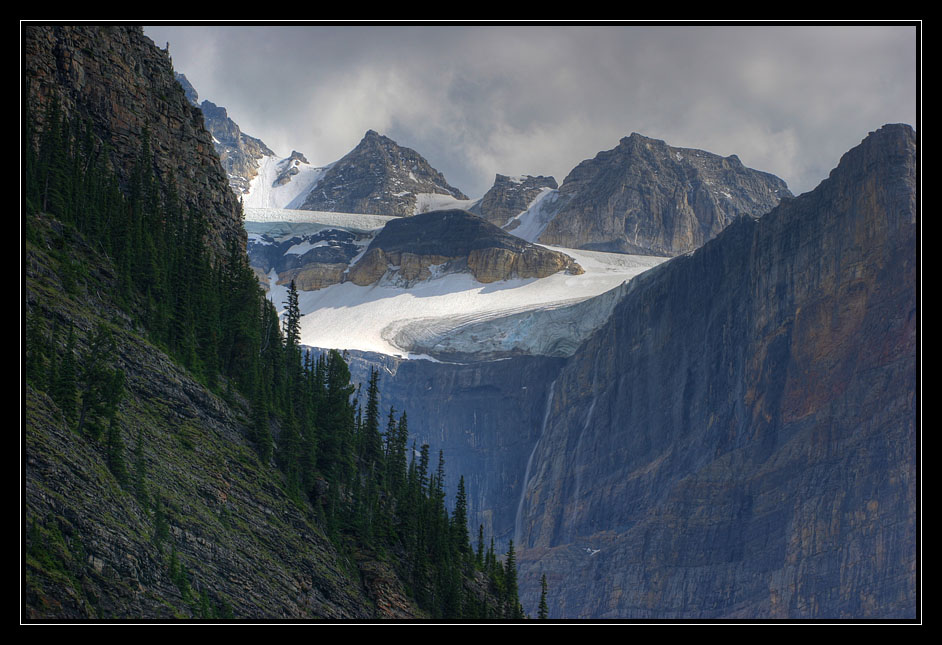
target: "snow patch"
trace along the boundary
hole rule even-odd
[[[514,220],[519,222],[518,226],[508,231],[511,234],[530,242],[536,242],[549,223],[556,216],[559,196],[558,190],[546,187],[532,200],[526,210],[512,218],[504,226],[505,230]]]
[[[471,200],[466,200],[458,199],[449,194],[429,193],[416,193],[416,202],[413,214],[418,214],[437,210],[452,209],[456,208],[466,210],[472,206],[474,202]]]
[[[270,208],[287,209],[296,208],[302,204],[309,193],[317,184],[330,166],[315,168],[307,164],[296,164],[297,174],[290,177],[290,181],[278,186],[274,185],[281,172],[287,168],[290,158],[283,158],[271,155],[267,155],[258,160],[258,175],[250,182],[248,192],[243,195],[243,207],[248,208]]]

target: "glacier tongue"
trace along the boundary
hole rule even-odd
[[[358,350],[397,356],[457,362],[498,359],[521,354],[552,356],[570,356],[587,336],[605,321],[625,290],[623,283],[666,260],[662,257],[638,256],[567,249],[555,249],[572,256],[586,272],[577,276],[562,272],[540,279],[514,279],[482,285],[467,273],[440,274],[407,288],[383,282],[365,287],[346,282],[299,294],[302,344],[313,347]],[[253,233],[285,234],[298,232],[302,228],[336,228],[365,231],[383,226],[389,218],[366,215],[268,209],[246,209],[246,229]],[[279,309],[287,300],[287,287],[269,278],[269,297]]]

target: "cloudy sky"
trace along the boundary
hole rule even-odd
[[[903,122],[916,126],[916,27],[903,25],[713,26],[425,26],[145,26],[145,32],[162,48],[168,41],[175,69],[185,74],[203,99],[225,107],[243,132],[261,139],[281,156],[297,148],[316,166],[342,158],[371,128],[418,152],[470,197],[479,197],[491,186],[495,174],[554,175],[559,182],[581,161],[616,146],[620,138],[635,132],[681,147],[697,148],[723,155],[737,154],[745,165],[779,175],[797,195],[815,187],[837,163],[842,154],[884,123]]]

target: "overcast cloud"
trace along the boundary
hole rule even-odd
[[[145,31],[161,48],[168,40],[175,70],[184,73],[203,99],[225,107],[244,132],[261,139],[281,156],[297,148],[316,166],[342,158],[371,128],[420,153],[454,185],[472,197],[482,196],[497,174],[551,174],[560,182],[577,163],[616,146],[621,138],[635,131],[679,147],[697,148],[723,155],[737,154],[745,165],[783,177],[795,194],[814,188],[837,163],[842,154],[884,123],[904,122],[916,126],[916,28],[912,26],[813,26],[235,26],[145,26]]]

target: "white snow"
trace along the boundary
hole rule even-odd
[[[510,219],[504,226],[505,230],[515,219],[521,224],[508,232],[530,242],[536,242],[540,235],[555,215],[557,211],[555,207],[559,196],[558,190],[546,187],[531,201],[527,210]]]
[[[248,193],[243,195],[243,204],[245,208],[268,208],[291,209],[301,205],[308,194],[330,166],[316,168],[308,164],[294,164],[299,172],[283,185],[276,186],[272,185],[281,172],[288,167],[286,163],[288,159],[275,156],[264,156],[259,160],[258,173],[250,183]]]
[[[439,335],[482,323],[492,324],[496,332],[489,346],[514,347],[527,346],[540,347],[552,344],[553,339],[539,338],[541,330],[528,325],[518,328],[515,319],[506,317],[530,311],[550,310],[591,298],[610,290],[640,273],[662,262],[666,258],[556,249],[571,255],[586,271],[581,275],[556,274],[542,279],[517,279],[488,284],[479,283],[468,273],[441,274],[437,267],[433,274],[437,276],[408,288],[379,284],[363,287],[348,282],[298,294],[301,313],[301,343],[313,347],[369,351],[417,359],[430,357],[396,345],[397,333],[409,326],[432,329]],[[269,276],[270,297],[280,311],[287,300],[287,286],[275,284],[276,277]],[[475,337],[466,333],[452,350],[475,352]]]
[[[315,243],[305,242],[294,245],[285,251],[286,254],[293,254],[302,255],[315,248],[329,246],[329,242],[325,240],[322,240]]]
[[[390,220],[397,217],[366,214],[356,214],[320,211],[295,210],[267,207],[263,208],[253,207],[245,207],[246,230],[252,233],[263,233],[272,228],[274,238],[285,233],[286,224],[311,225],[300,227],[312,232],[329,227],[357,232],[364,232],[382,228]]]
[[[449,194],[429,193],[416,193],[416,204],[413,214],[423,213],[437,210],[457,208],[466,210],[472,206],[475,200],[464,200],[458,199]]]

